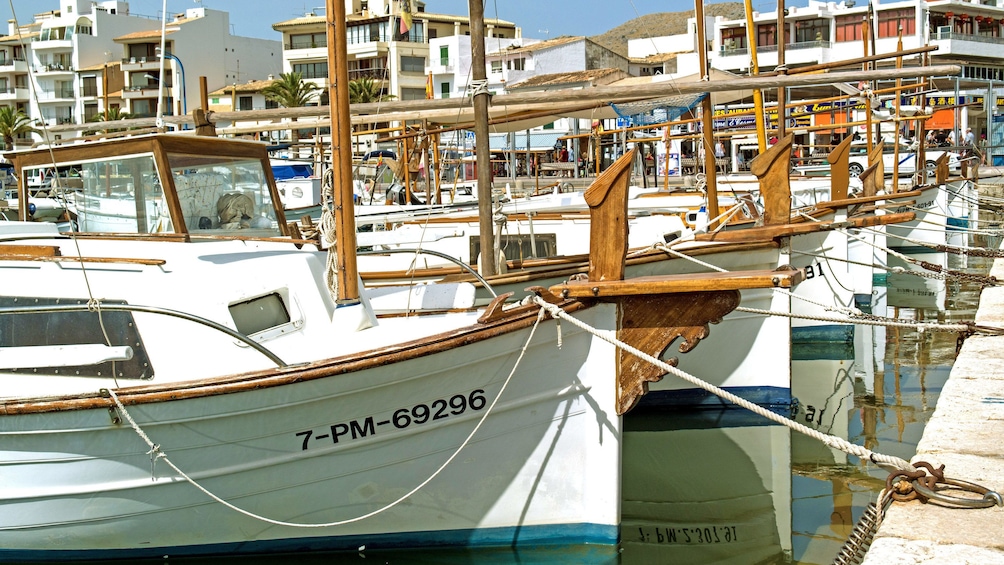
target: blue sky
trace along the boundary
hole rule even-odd
[[[485,17],[497,17],[513,22],[522,27],[524,36],[543,39],[565,35],[593,35],[602,33],[633,18],[651,13],[693,10],[693,3],[685,0],[485,0]],[[307,11],[325,5],[322,0],[167,0],[168,13],[181,12],[188,8],[201,6],[229,12],[235,34],[278,40],[281,36],[271,28],[271,24],[303,15]],[[31,21],[33,14],[58,9],[59,0],[14,0],[13,4],[19,23]],[[430,13],[467,14],[468,0],[426,0],[426,8]],[[157,17],[162,10],[163,0],[130,0],[131,13]],[[0,17],[4,23],[12,18],[9,0],[0,0]],[[774,11],[777,3],[754,0],[753,8],[760,11]]]

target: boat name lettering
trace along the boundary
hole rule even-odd
[[[476,411],[484,409],[487,404],[487,400],[482,389],[475,389],[466,395],[456,394],[447,399],[437,399],[429,404],[417,404],[413,406],[396,410],[389,418],[377,420],[371,415],[365,418],[332,424],[321,433],[311,429],[295,433],[296,437],[302,438],[302,450],[306,450],[315,445],[317,441],[330,440],[332,444],[337,444],[341,441],[352,440],[375,435],[382,427],[391,426],[398,429],[404,429],[408,427],[463,414],[469,409]]]
[[[674,544],[691,544],[698,545],[705,544],[738,543],[737,528],[734,524],[725,526],[667,527],[638,527],[639,541],[643,543]]]

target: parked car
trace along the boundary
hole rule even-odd
[[[868,147],[866,143],[855,143],[850,146],[848,168],[851,177],[856,177],[868,167]],[[913,174],[916,170],[917,151],[906,144],[901,144],[899,148],[898,161],[898,170],[900,174]],[[897,157],[894,152],[896,147],[888,143],[884,146],[883,155],[883,163],[886,174],[890,174],[897,165]],[[926,148],[924,158],[927,170],[932,171],[935,167],[937,161],[946,151]],[[949,157],[948,165],[950,170],[957,170],[961,169],[960,154],[948,151]]]

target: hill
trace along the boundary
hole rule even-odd
[[[590,37],[595,42],[621,55],[626,56],[628,52],[627,45],[629,39],[634,39],[672,35],[685,33],[687,18],[694,16],[694,10],[689,11],[656,13],[643,16],[633,19],[602,34]],[[736,19],[744,17],[744,8],[742,2],[723,2],[705,5],[705,13],[707,17],[723,16],[727,19]]]

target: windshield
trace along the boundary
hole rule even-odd
[[[257,160],[236,157],[206,156],[169,153],[168,158],[185,225],[191,234],[231,232],[235,235],[276,236],[280,234],[272,201],[261,162]]]

